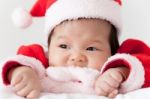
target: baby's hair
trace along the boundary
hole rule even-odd
[[[115,25],[113,25],[109,22],[111,25],[111,30],[109,38],[109,42],[111,49],[111,54],[114,55],[117,51],[119,47],[118,35],[117,30],[114,26]],[[48,37],[48,43],[47,41],[48,45],[48,49],[51,41],[51,39],[52,35],[54,31],[54,29],[53,29]],[[66,20],[60,23],[61,24],[67,21],[73,21],[71,20]],[[84,18],[80,18],[77,20],[86,19]]]
[[[109,38],[109,42],[111,47],[111,54],[114,55],[117,51],[119,47],[118,34],[116,29],[112,24],[111,26],[111,30]]]

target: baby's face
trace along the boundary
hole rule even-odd
[[[53,66],[73,66],[86,67],[98,69],[101,69],[101,67],[111,54],[111,50],[109,42],[109,37],[111,29],[111,25],[107,22],[102,20],[92,19],[87,20],[83,19],[79,20],[71,21],[68,21],[64,22],[55,28],[51,38],[49,49],[49,64]]]

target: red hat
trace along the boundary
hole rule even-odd
[[[32,22],[32,17],[40,17],[44,16],[45,18],[45,31],[48,35],[50,33],[55,26],[66,20],[74,20],[80,18],[94,18],[103,19],[108,21],[115,26],[119,33],[122,29],[120,28],[122,27],[121,23],[121,0],[37,0],[37,1],[30,11],[30,13],[24,9],[19,9],[14,12],[13,16],[13,20],[16,26],[23,28],[25,28],[29,26]]]

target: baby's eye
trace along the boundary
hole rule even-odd
[[[60,44],[59,47],[64,49],[68,49],[70,47],[68,45],[64,44]]]
[[[94,47],[89,47],[85,50],[92,51],[97,51],[98,49]]]

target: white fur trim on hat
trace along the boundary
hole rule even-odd
[[[46,24],[45,29],[46,34],[49,34],[55,26],[56,26],[62,22],[66,20],[72,20],[80,18],[94,18],[103,19],[108,21],[114,25],[117,28],[118,32],[121,32],[122,28],[121,21],[121,7],[116,1],[112,0],[57,0],[52,6],[47,9],[45,17],[46,21],[45,19]]]
[[[12,14],[12,20],[15,25],[16,26],[20,28],[26,28],[32,24],[32,17],[28,11],[26,9],[22,8],[16,8]]]

